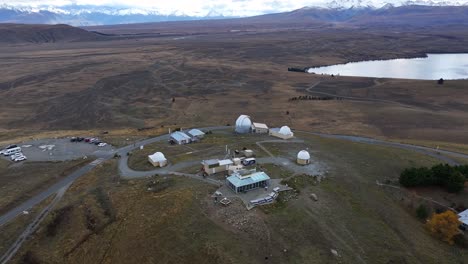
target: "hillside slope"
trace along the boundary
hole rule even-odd
[[[0,43],[14,44],[23,43],[49,43],[62,42],[85,41],[98,40],[102,38],[100,35],[78,28],[67,25],[60,24],[56,25],[36,25],[14,24],[0,24]]]

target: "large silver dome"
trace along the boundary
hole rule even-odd
[[[235,132],[240,133],[249,133],[251,130],[252,123],[249,116],[245,115],[240,115],[236,121],[236,123]]]

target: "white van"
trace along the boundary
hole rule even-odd
[[[9,156],[16,153],[20,153],[21,151],[21,147],[14,147],[16,148],[12,148],[3,150],[3,153],[5,156]]]

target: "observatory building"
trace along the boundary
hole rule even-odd
[[[152,155],[150,155],[148,156],[148,160],[153,166],[158,167],[163,167],[167,165],[167,160],[164,155],[164,154],[160,152],[157,152]]]
[[[241,134],[251,133],[252,124],[252,122],[249,116],[245,115],[240,115],[236,121],[235,132]]]
[[[306,165],[310,164],[311,160],[310,161],[311,157],[308,151],[304,150],[301,150],[297,155],[297,163],[301,165]]]
[[[226,179],[227,186],[232,189],[235,193],[244,192],[258,188],[262,188],[268,185],[270,178],[265,172],[256,172],[252,173],[248,171],[244,172],[240,171],[235,173]]]
[[[294,135],[290,128],[288,126],[284,126],[280,128],[273,128],[269,130],[269,135],[277,137],[283,139],[289,139],[294,137]]]

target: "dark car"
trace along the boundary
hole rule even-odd
[[[97,140],[93,142],[95,145],[98,145],[103,142],[99,140]]]
[[[82,137],[78,137],[77,140],[79,142],[81,142],[85,139]]]
[[[77,140],[77,138],[75,137],[73,137],[69,140],[72,142],[76,142]]]
[[[5,148],[8,149],[16,148],[19,146],[15,145],[10,145]]]

